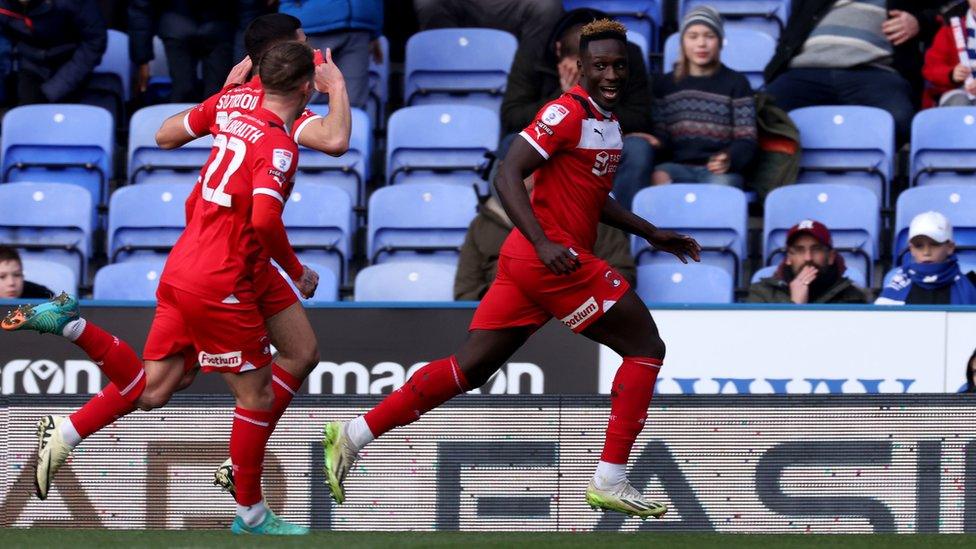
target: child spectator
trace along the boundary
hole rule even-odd
[[[976,81],[973,77],[973,71],[976,67],[976,0],[968,0],[969,8],[963,17],[950,16],[936,34],[932,46],[926,51],[923,74],[928,86],[925,106],[932,106],[936,101],[939,106],[963,106],[976,105]],[[964,41],[962,56],[957,44],[957,38],[952,23],[953,18],[957,21],[961,29],[960,39]],[[967,58],[964,63],[961,57]]]
[[[752,88],[744,75],[730,69],[721,63],[720,54],[724,33],[721,16],[711,7],[701,6],[688,13],[680,25],[681,49],[674,71],[655,81],[653,109],[654,133],[662,149],[671,156],[671,161],[657,165],[653,177],[653,183],[657,185],[673,182],[686,183],[713,183],[741,187],[743,183],[741,172],[751,161],[757,145],[756,113]]]
[[[41,285],[25,281],[22,262],[18,252],[14,249],[6,246],[0,246],[0,299],[49,299],[53,297],[52,291]]]
[[[885,286],[875,303],[879,305],[931,304],[976,305],[976,273],[970,272],[964,275],[961,271],[955,252],[951,225],[943,214],[931,211],[917,215],[912,221],[909,228],[909,248],[911,255],[911,263],[897,269],[889,284]]]

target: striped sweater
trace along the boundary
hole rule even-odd
[[[831,8],[813,30],[803,45],[801,52],[793,58],[790,64],[790,68],[851,68],[864,65],[868,65],[891,69],[894,48],[882,31],[882,25],[888,17],[886,8],[887,0],[837,0]]]
[[[751,161],[757,145],[756,113],[753,90],[745,76],[722,65],[715,74],[705,77],[688,76],[675,83],[673,72],[654,80],[654,98],[653,109],[654,135],[661,140],[665,154],[669,153],[672,161],[685,164],[705,165],[711,156],[720,152],[729,152],[732,173],[740,173]]]

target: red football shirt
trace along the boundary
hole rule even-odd
[[[254,195],[263,194],[283,202],[290,191],[298,159],[297,145],[286,131],[280,118],[266,109],[260,108],[249,114],[240,114],[229,121],[214,138],[214,145],[207,163],[203,166],[195,192],[199,192],[186,228],[169,255],[161,281],[191,293],[218,300],[251,301],[255,299],[252,276],[264,253],[256,236],[251,221]]]
[[[519,134],[547,161],[533,173],[534,189],[532,195],[533,211],[546,235],[552,241],[579,251],[592,252],[602,211],[613,184],[622,149],[622,135],[616,116],[600,108],[582,87],[576,86],[559,98],[545,105],[536,116],[534,121]],[[534,247],[516,227],[502,245],[501,254],[511,257],[526,259],[537,259]]]

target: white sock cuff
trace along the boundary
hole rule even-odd
[[[593,479],[597,487],[601,489],[608,489],[619,484],[627,480],[626,471],[626,464],[615,464],[606,462],[601,460],[598,464]]]
[[[349,422],[346,426],[346,433],[352,443],[356,448],[357,452],[374,440],[374,436],[365,420],[365,416],[358,416]]]
[[[268,510],[264,500],[263,500],[253,505],[247,506],[237,504],[237,515],[241,517],[244,522],[250,527],[256,526],[263,521]]]
[[[78,318],[78,319],[68,322],[63,329],[62,334],[63,336],[71,341],[76,341],[82,334],[87,324],[85,318]]]
[[[60,424],[58,429],[61,436],[65,443],[69,445],[71,448],[75,448],[83,439],[77,431],[70,419],[71,418],[65,418]]]

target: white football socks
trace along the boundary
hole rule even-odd
[[[86,326],[86,321],[83,317],[78,319],[68,322],[63,329],[62,334],[63,336],[71,341],[76,341],[82,334]]]
[[[77,431],[70,419],[71,418],[65,418],[59,426],[58,430],[65,443],[73,449],[83,440]]]
[[[237,515],[240,516],[247,526],[252,527],[256,526],[262,523],[267,513],[268,509],[264,501],[262,501],[250,506],[237,505]]]
[[[627,481],[626,470],[626,464],[614,464],[600,460],[593,477],[594,485],[599,489],[604,490],[608,490],[621,483]]]
[[[359,451],[369,443],[374,440],[374,436],[365,420],[364,416],[358,416],[346,424],[346,433],[357,452]]]

